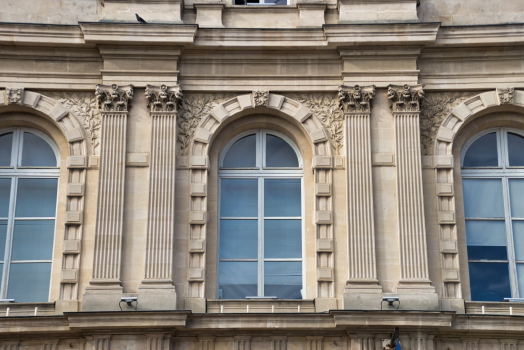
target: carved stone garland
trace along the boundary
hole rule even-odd
[[[169,88],[165,85],[158,87],[147,85],[145,92],[152,120],[151,131],[151,141],[149,177],[148,223],[147,230],[145,268],[145,274],[140,290],[162,288],[172,288],[174,293],[173,278],[173,255],[175,204],[175,169],[176,161],[177,113],[182,101],[183,96],[180,87]]]
[[[438,201],[438,217],[441,259],[442,263],[443,308],[457,310],[463,309],[460,272],[456,223],[455,202],[454,198],[455,192],[453,172],[454,163],[452,154],[453,142],[457,132],[468,119],[487,108],[508,104],[524,107],[524,92],[512,89],[497,89],[497,91],[486,92],[469,98],[452,110],[444,119],[439,129],[436,137],[433,156],[425,157],[425,166],[435,168],[436,193]]]
[[[340,106],[344,110],[346,119],[345,128],[346,140],[347,182],[348,196],[347,194],[348,211],[347,220],[349,248],[349,277],[346,288],[355,288],[355,291],[365,292],[381,292],[382,288],[378,284],[376,265],[372,174],[370,122],[371,105],[375,95],[375,85],[361,87],[357,85],[352,88],[339,86],[338,98]]]
[[[77,120],[70,115],[70,111],[57,101],[47,96],[19,88],[6,88],[5,93],[0,91],[0,107],[7,104],[18,104],[31,110],[38,111],[48,116],[63,133],[69,143],[69,155],[67,159],[68,176],[64,238],[64,249],[62,257],[62,270],[58,303],[78,300],[78,276],[83,228],[83,219],[87,158],[87,146],[82,127]],[[65,305],[64,308],[75,312],[77,307],[74,303],[70,306]]]
[[[419,123],[420,105],[424,97],[424,93],[420,85],[412,87],[408,85],[401,86],[389,85],[387,94],[394,117],[395,129],[395,136],[397,184],[398,229],[400,253],[400,281],[397,291],[409,292],[412,287],[434,289],[430,284],[428,267],[423,195],[422,168],[420,154],[420,138]]]
[[[190,192],[191,196],[189,224],[189,230],[188,295],[185,307],[201,313],[205,309],[203,304],[205,287],[205,255],[207,218],[207,187],[209,163],[208,154],[208,146],[213,134],[226,119],[246,109],[255,108],[255,97],[260,99],[267,94],[254,93],[236,97],[220,104],[204,117],[199,127],[195,133],[195,138],[190,149],[189,167],[191,171],[190,176]],[[283,112],[299,121],[310,137],[315,154],[313,162],[316,193],[315,210],[315,217],[317,241],[317,298],[334,298],[334,262],[332,190],[332,172],[334,167],[343,167],[343,164],[336,163],[340,158],[331,157],[331,147],[329,143],[327,134],[319,120],[311,117],[310,109],[298,102],[280,95],[269,93],[267,97],[267,108]]]
[[[133,85],[121,87],[115,84],[111,86],[97,85],[96,96],[102,116],[102,127],[97,210],[93,270],[93,278],[88,289],[96,289],[122,291],[120,276],[121,270],[121,252],[123,225],[124,193],[126,150],[126,136],[128,111],[133,94]]]

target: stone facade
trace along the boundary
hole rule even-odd
[[[232,1],[170,0],[71,0],[23,1],[4,3],[0,18],[0,132],[22,127],[44,133],[55,143],[59,157],[58,196],[48,301],[0,303],[0,345],[7,350],[124,349],[171,350],[381,350],[397,326],[403,350],[445,350],[524,349],[523,321],[524,303],[472,301],[461,172],[461,152],[473,136],[492,127],[524,130],[524,7],[520,0],[332,0],[312,1],[288,0],[287,5],[235,5]],[[235,136],[251,130],[268,130],[282,135],[298,148],[302,164],[302,299],[221,299],[218,285],[221,157]],[[148,23],[136,23],[135,12]]]

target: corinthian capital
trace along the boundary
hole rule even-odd
[[[388,88],[387,96],[390,101],[390,107],[393,112],[420,112],[420,106],[425,96],[422,85],[417,85],[412,87],[406,83],[404,86],[393,85],[389,85]]]
[[[346,112],[371,112],[371,108],[372,102],[375,96],[375,85],[360,87],[362,86],[356,85],[353,87],[348,87],[341,85],[343,86],[339,86],[338,93],[339,107],[343,109]]]
[[[148,101],[148,106],[151,112],[177,112],[182,105],[183,95],[182,90],[180,86],[170,87],[164,84],[159,86],[146,85],[145,95]]]
[[[120,87],[116,84],[112,84],[111,86],[103,85],[98,84],[96,88],[95,94],[97,99],[99,109],[102,111],[119,111],[126,112],[129,110],[131,101],[133,97],[133,85],[129,85]]]

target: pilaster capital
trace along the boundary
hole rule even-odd
[[[389,85],[388,88],[387,96],[390,101],[390,107],[393,112],[414,112],[419,113],[421,104],[425,96],[423,89],[423,85],[412,86],[405,84],[404,86],[394,85]]]
[[[375,96],[375,85],[366,86],[362,86],[356,85],[353,87],[348,87],[341,85],[338,90],[339,107],[343,109],[347,113],[371,113],[372,102]]]
[[[182,90],[180,86],[169,87],[165,84],[159,85],[161,86],[146,85],[145,96],[148,101],[148,105],[147,105],[151,112],[158,112],[177,113],[182,104],[183,98],[183,94]]]
[[[116,84],[112,84],[111,86],[105,85],[97,84],[95,94],[97,99],[98,107],[102,112],[128,112],[131,105],[131,101],[133,98],[134,93],[133,90],[133,85],[129,85],[120,87]]]

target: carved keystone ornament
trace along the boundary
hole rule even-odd
[[[410,85],[406,84],[403,86],[393,85],[389,85],[388,88],[387,96],[390,101],[390,108],[395,112],[420,112],[420,106],[425,96],[425,94],[422,88],[424,86],[420,85],[411,87]]]
[[[24,92],[24,88],[12,88],[6,87],[7,104],[21,104],[22,97]]]
[[[177,112],[182,105],[183,99],[183,94],[181,89],[179,86],[173,87],[168,87],[164,84],[159,87],[158,86],[146,85],[145,95],[148,101],[148,106],[151,112]]]
[[[264,107],[268,107],[269,99],[269,91],[253,91],[253,98],[255,107],[264,106]]]
[[[363,87],[356,85],[352,88],[341,85],[338,90],[338,95],[339,107],[343,109],[346,112],[371,112],[371,105],[373,100],[375,96],[375,85],[367,86]]]
[[[127,112],[130,106],[130,102],[133,97],[133,85],[128,85],[120,88],[117,84],[113,84],[109,86],[97,84],[95,93],[97,100],[99,109],[102,111],[118,111]]]
[[[514,88],[507,88],[503,89],[497,89],[498,97],[499,95],[500,104],[513,104],[514,94]]]

